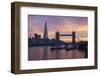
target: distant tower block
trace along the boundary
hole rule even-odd
[[[72,42],[75,43],[76,42],[75,37],[75,31],[73,31],[72,34]]]
[[[47,21],[45,22],[44,33],[44,37],[42,38],[47,39],[48,39],[48,30],[47,25]]]

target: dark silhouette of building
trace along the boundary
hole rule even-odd
[[[47,22],[46,20],[44,30],[44,34],[43,38],[46,39],[48,39],[48,30],[47,26]]]
[[[34,35],[35,40],[36,39],[41,39],[41,36],[36,33]]]

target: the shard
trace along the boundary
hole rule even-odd
[[[47,39],[48,39],[48,30],[47,25],[47,21],[45,21],[44,32],[44,37],[42,38]]]

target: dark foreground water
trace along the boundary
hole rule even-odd
[[[50,50],[50,47],[48,46],[41,46],[39,47],[29,47],[28,50],[28,60],[43,60],[56,59],[72,59],[81,58],[85,58],[85,54],[86,55],[85,51],[77,50],[79,49],[69,50],[69,51],[64,49],[60,50]]]

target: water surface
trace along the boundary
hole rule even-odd
[[[85,51],[77,50],[79,49],[69,50],[64,50],[66,49],[58,50],[50,50],[50,47],[48,46],[40,46],[38,47],[29,47],[28,50],[28,60],[43,60],[56,59],[74,59],[81,58],[85,58],[85,53],[86,55]]]

